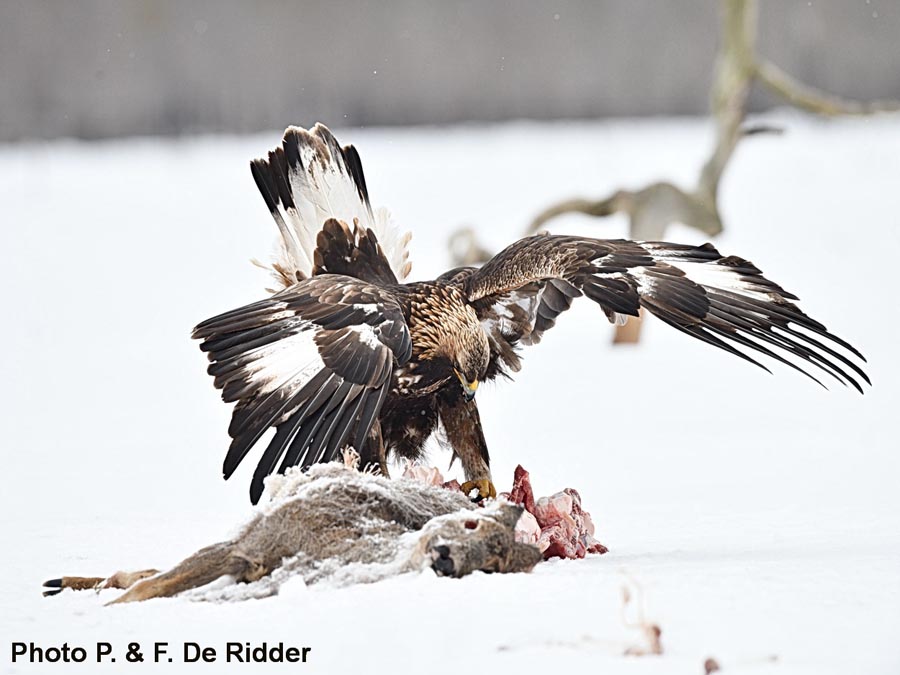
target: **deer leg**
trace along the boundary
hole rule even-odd
[[[260,578],[269,572],[261,562],[253,560],[236,549],[233,542],[224,542],[204,548],[166,572],[139,582],[110,604],[138,601],[159,597],[171,597],[181,592],[205,585],[225,575],[230,575],[238,581],[253,581]]]
[[[47,589],[42,593],[46,597],[55,595],[66,589],[78,590],[125,589],[145,578],[159,574],[159,570],[153,569],[132,572],[118,571],[108,577],[89,577],[67,576],[49,580],[44,582],[43,587]]]

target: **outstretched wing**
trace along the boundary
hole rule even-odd
[[[322,275],[307,279],[266,299],[203,321],[192,332],[211,361],[208,371],[226,402],[237,402],[228,431],[233,440],[224,461],[223,470],[226,480],[269,427],[276,427],[276,434],[262,455],[251,484],[251,499],[256,504],[263,489],[263,479],[277,468],[282,473],[287,467],[333,460],[347,442],[360,451],[384,400],[394,367],[409,360],[412,348],[408,328],[397,300],[385,290],[353,278],[337,275]]]
[[[505,367],[517,371],[520,364],[514,349],[517,343],[535,344],[577,296],[585,295],[600,305],[613,323],[627,316],[637,316],[641,306],[674,328],[769,370],[738,347],[750,349],[793,367],[821,384],[819,380],[785,356],[790,355],[863,392],[859,381],[870,382],[864,371],[836,346],[865,362],[861,354],[848,343],[828,332],[825,326],[805,315],[793,302],[797,298],[763,276],[753,264],[735,256],[723,257],[712,245],[694,246],[655,242],[639,242],[544,235],[519,240],[495,256],[480,269],[455,270],[452,276],[462,283],[489,336],[497,375]]]
[[[339,269],[332,263],[329,272],[346,274],[369,281],[393,276],[393,283],[404,280],[409,275],[408,249],[409,233],[401,234],[386,209],[371,209],[360,157],[353,146],[341,147],[330,131],[323,125],[317,124],[311,131],[291,126],[285,132],[282,147],[269,152],[267,159],[257,159],[251,162],[251,171],[258,187],[279,229],[281,237],[281,250],[272,271],[281,286],[285,288],[316,273],[316,251],[323,225],[330,219],[343,222],[353,229],[349,238],[367,238],[379,255],[366,261],[368,265]]]

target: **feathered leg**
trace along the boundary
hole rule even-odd
[[[359,468],[364,471],[370,471],[377,468],[378,473],[386,477],[390,477],[386,460],[386,452],[380,420],[376,420],[369,431],[363,449],[360,454]]]
[[[489,455],[481,424],[479,412],[474,400],[466,401],[459,394],[440,402],[439,409],[440,418],[455,456],[459,458],[462,464],[466,480],[461,489],[468,495],[474,488],[478,490],[478,500],[488,497],[496,497],[496,490],[493,484],[489,464]]]

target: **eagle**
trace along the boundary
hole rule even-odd
[[[228,431],[231,440],[222,469],[227,480],[270,428],[275,430],[259,459],[250,486],[250,501],[257,503],[269,474],[339,459],[345,447],[355,449],[362,465],[388,476],[388,458],[418,459],[427,440],[440,426],[466,477],[462,489],[474,499],[495,497],[489,454],[475,398],[479,384],[520,370],[520,347],[536,345],[574,301],[583,296],[597,304],[613,324],[637,316],[642,308],[675,329],[765,369],[756,354],[781,362],[820,383],[823,374],[860,391],[870,380],[859,364],[863,354],[796,307],[798,298],[765,277],[751,262],[737,256],[723,256],[712,246],[540,234],[516,241],[479,267],[457,267],[430,281],[409,282],[409,234],[402,234],[384,208],[372,209],[359,154],[352,145],[341,146],[327,127],[318,124],[310,130],[292,126],[285,131],[282,146],[251,162],[252,175],[280,233],[279,250],[271,268],[278,287],[268,297],[201,322],[192,332],[210,361],[208,371],[225,402],[235,403]]]

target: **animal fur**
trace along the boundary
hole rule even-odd
[[[306,472],[295,470],[273,480],[272,499],[233,539],[203,548],[169,570],[139,581],[113,602],[120,603],[172,596],[201,587],[225,577],[238,584],[249,584],[238,593],[222,590],[200,597],[257,597],[274,594],[287,579],[300,576],[306,584],[329,582],[335,585],[375,581],[389,576],[431,567],[440,576],[462,577],[476,570],[488,572],[525,572],[542,559],[538,547],[515,542],[514,529],[523,509],[502,501],[479,509],[459,491],[443,489],[407,479],[392,480],[369,473],[362,473],[338,463],[319,464]],[[51,595],[57,589],[126,586],[153,570],[130,575],[119,572],[108,579],[67,577],[47,582]]]

